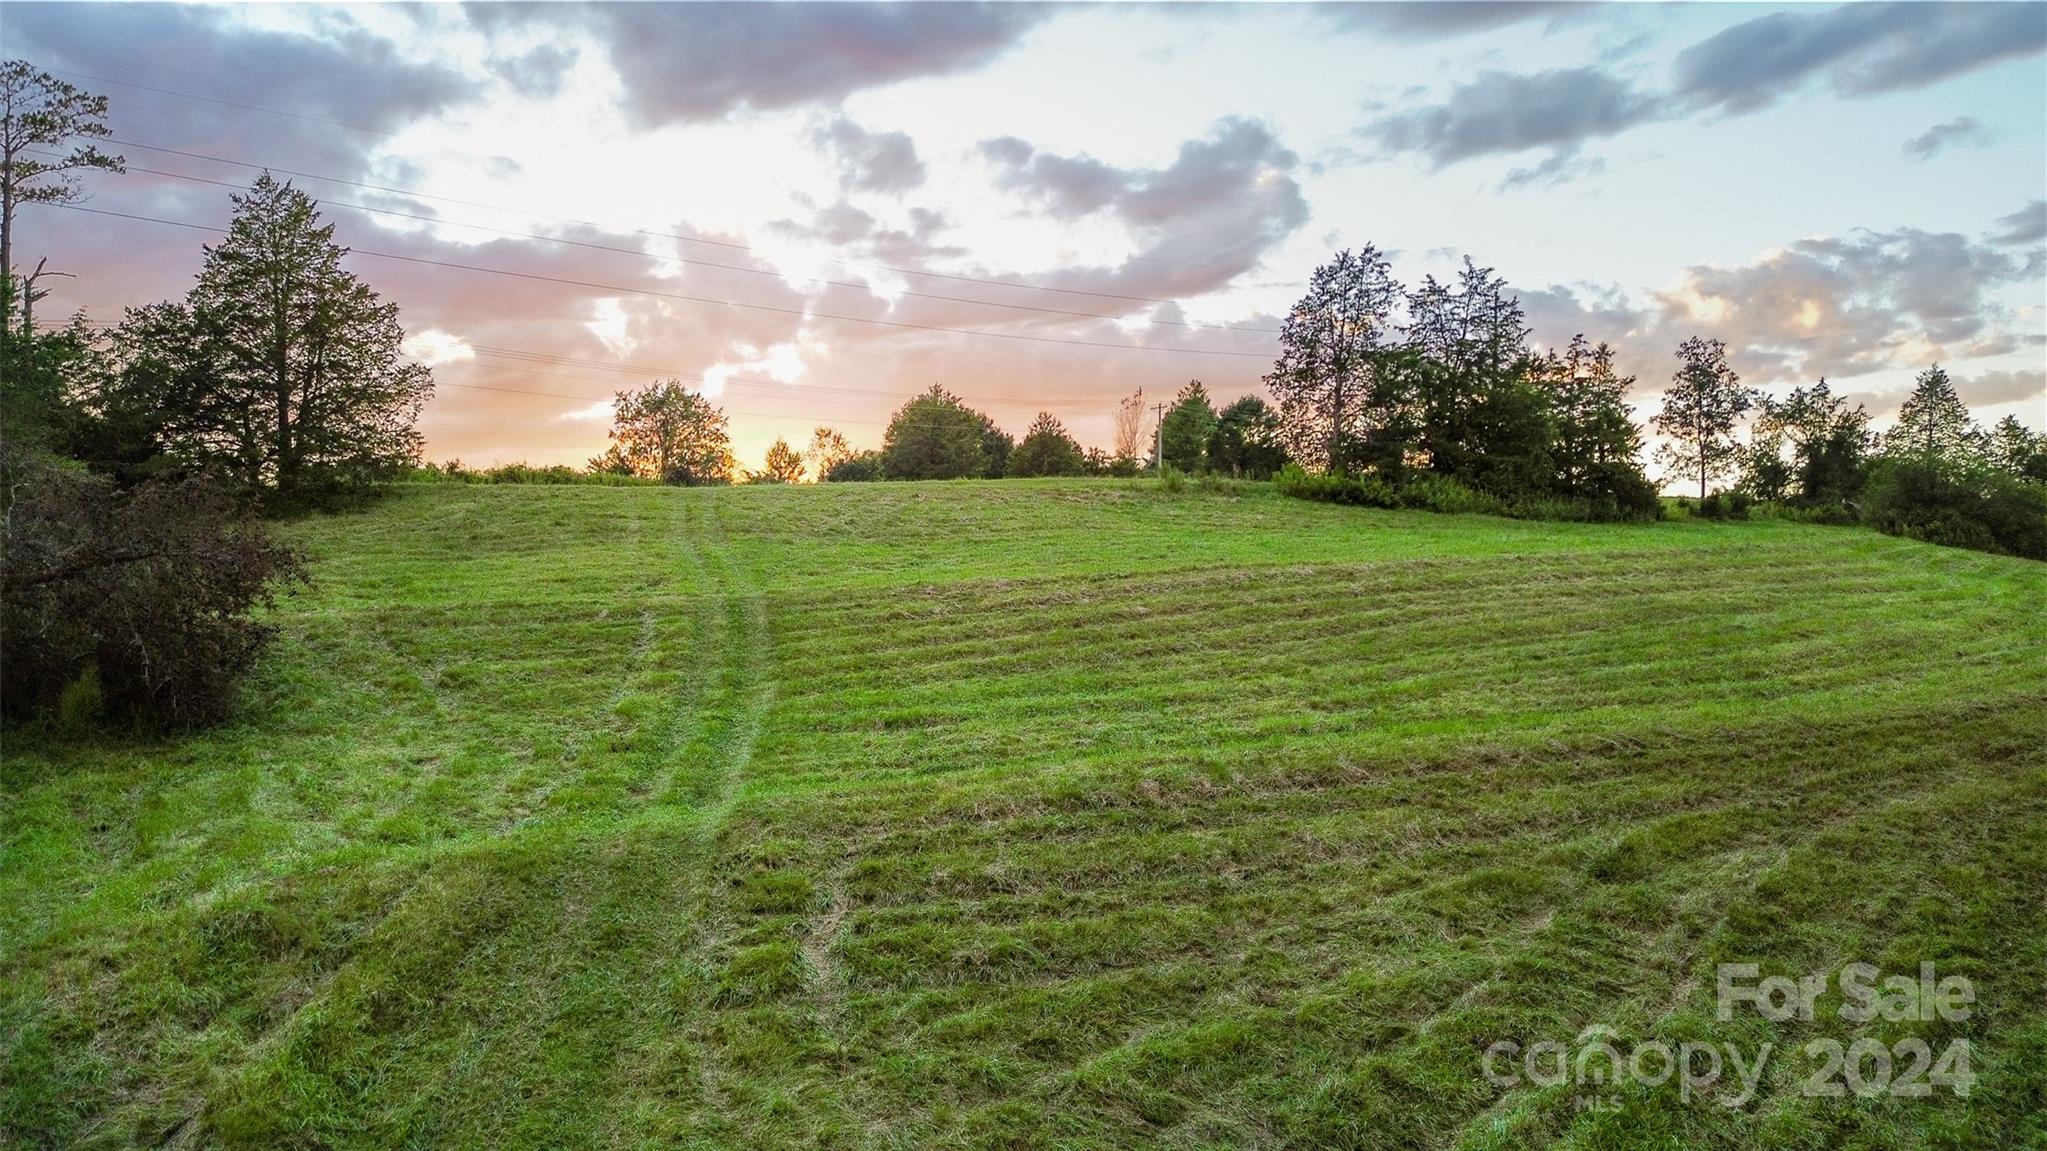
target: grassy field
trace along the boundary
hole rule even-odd
[[[280,637],[231,727],[175,742],[70,742],[9,730],[0,780],[0,1144],[25,1147],[1991,1147],[2047,1143],[2047,566],[1857,532],[1780,523],[1581,526],[1395,513],[1098,480],[727,489],[417,486],[364,513],[293,524],[319,581],[279,609]],[[1969,1097],[1818,1099],[1797,1090],[1807,1064],[1779,1063],[1743,1109],[1636,1084],[1586,1103],[1578,1086],[1494,1086],[1480,1072],[1490,1042],[1569,1039],[1595,1024],[1621,1036],[1797,1046],[1816,1036],[1972,1040]],[[1976,1013],[1962,1024],[1715,1019],[1716,963],[1801,975],[1859,960],[1910,973],[1924,960],[1976,982]]]

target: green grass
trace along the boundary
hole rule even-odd
[[[174,742],[73,741],[9,730],[0,780],[0,1142],[10,1146],[469,1147],[1988,1147],[2047,1142],[2047,567],[1860,532],[1771,521],[1597,527],[1355,510],[1271,497],[1099,481],[682,489],[417,485],[365,513],[296,523],[319,583],[279,608],[280,635],[231,727]],[[1591,1111],[1570,1088],[1495,1088],[1480,1073],[1489,1042],[1571,1037],[1596,1023],[1625,1036],[1799,1046],[1814,1036],[1969,1037],[1977,1083],[1968,1098],[1813,1100],[1786,1063],[1743,1110],[1632,1087]],[[1976,981],[1978,1012],[1961,1025],[1715,1020],[1714,964],[1738,960],[1797,975],[1860,960],[1910,972],[1924,959]]]

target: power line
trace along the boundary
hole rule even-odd
[[[111,144],[254,170],[265,171],[392,194],[613,231],[714,246],[760,255],[754,247],[739,242],[684,235],[675,232],[623,226],[420,192],[416,190],[306,172],[278,166],[255,163],[109,137]],[[1048,292],[1150,304],[1178,304],[1179,300],[1020,282],[833,258],[824,261],[843,267],[1022,290]],[[1148,262],[1211,269],[1214,265],[1131,257]],[[1277,333],[1277,329],[1212,324],[1244,331]]]
[[[261,112],[309,122],[325,124],[389,138],[398,134],[387,130],[370,128],[326,118],[215,98],[177,90],[161,88],[61,69],[46,69],[52,73],[100,84],[111,84],[128,88],[200,101],[228,107]]]
[[[706,375],[684,370],[618,361],[597,360],[477,344],[464,344],[478,354],[520,362],[536,362],[554,365],[610,371],[638,376],[670,376],[701,380],[707,379]],[[837,392],[851,395],[892,397],[898,394],[895,390],[807,384],[796,385],[789,382],[740,376],[724,377],[724,383],[779,388],[798,386],[807,391]],[[997,397],[962,395],[961,398],[993,406],[1025,407],[1050,403],[1068,403],[1081,404],[1100,403],[1112,398],[1097,395],[1081,396]]]
[[[873,293],[870,283],[792,275],[783,272],[681,256],[666,256],[648,251],[467,222],[332,199],[318,201],[324,206],[332,206],[434,224],[453,226],[556,244],[627,255],[651,261],[715,268],[780,280],[793,280]],[[1097,320],[1118,321],[1122,316],[905,290],[900,296]],[[1146,323],[1194,329],[1208,328],[1276,335],[1279,330],[1226,324],[1204,324],[1146,316]],[[159,176],[239,190],[240,184],[128,164],[126,172]]]
[[[381,259],[605,291],[841,322],[859,323],[892,328],[1112,350],[1267,359],[1268,353],[1116,343],[1017,333],[958,328],[896,320],[861,317],[675,293],[494,268],[351,247],[350,253]],[[61,203],[50,206],[96,215],[225,234],[227,229],[187,222]]]
[[[601,360],[464,342],[463,346],[478,355],[522,365],[535,364],[612,372],[637,378],[666,377],[710,383],[712,376],[689,370],[614,360]],[[720,378],[721,386],[747,386],[778,390],[797,389],[806,394],[823,392],[858,397],[875,397],[903,402],[906,398],[898,390],[800,383],[735,375]],[[960,399],[987,408],[998,408],[1016,412],[1044,411],[1046,405],[1091,405],[1108,403],[1116,397],[1093,395],[1018,397],[955,393]],[[620,382],[585,376],[532,371],[529,367],[524,373],[608,386]],[[71,322],[37,320],[37,327],[52,331],[66,331]],[[114,325],[117,321],[87,317],[84,323],[101,327]],[[594,400],[606,397],[563,394],[563,398]],[[447,386],[480,387],[449,382]]]

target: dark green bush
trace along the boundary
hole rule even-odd
[[[1987,467],[1893,458],[1878,461],[1871,471],[1863,506],[1865,520],[1881,531],[1929,542],[2047,560],[2047,486]]]
[[[837,463],[830,467],[820,478],[825,482],[877,482],[885,479],[881,452],[866,451]]]
[[[12,500],[5,518],[5,572],[0,584],[1,695],[9,713],[44,716],[71,728],[101,712],[145,727],[172,728],[212,724],[228,716],[239,677],[254,663],[271,631],[250,617],[254,609],[271,601],[276,587],[304,579],[302,560],[293,550],[274,542],[231,491],[203,474],[120,489],[106,478],[9,454],[1,468]]]
[[[1525,519],[1601,522],[1652,520],[1661,517],[1661,502],[1652,498],[1645,510],[1632,496],[1628,505],[1611,496],[1526,496],[1507,498],[1480,491],[1452,477],[1430,473],[1414,474],[1396,484],[1374,475],[1359,476],[1308,473],[1298,464],[1288,463],[1273,478],[1274,489],[1285,496],[1356,506],[1424,510],[1450,514],[1486,514]]]

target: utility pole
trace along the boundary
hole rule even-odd
[[[1163,455],[1163,421],[1166,405],[1162,402],[1152,406],[1157,418],[1157,422],[1155,430],[1155,455],[1156,465],[1159,476],[1163,479],[1165,463]]]

